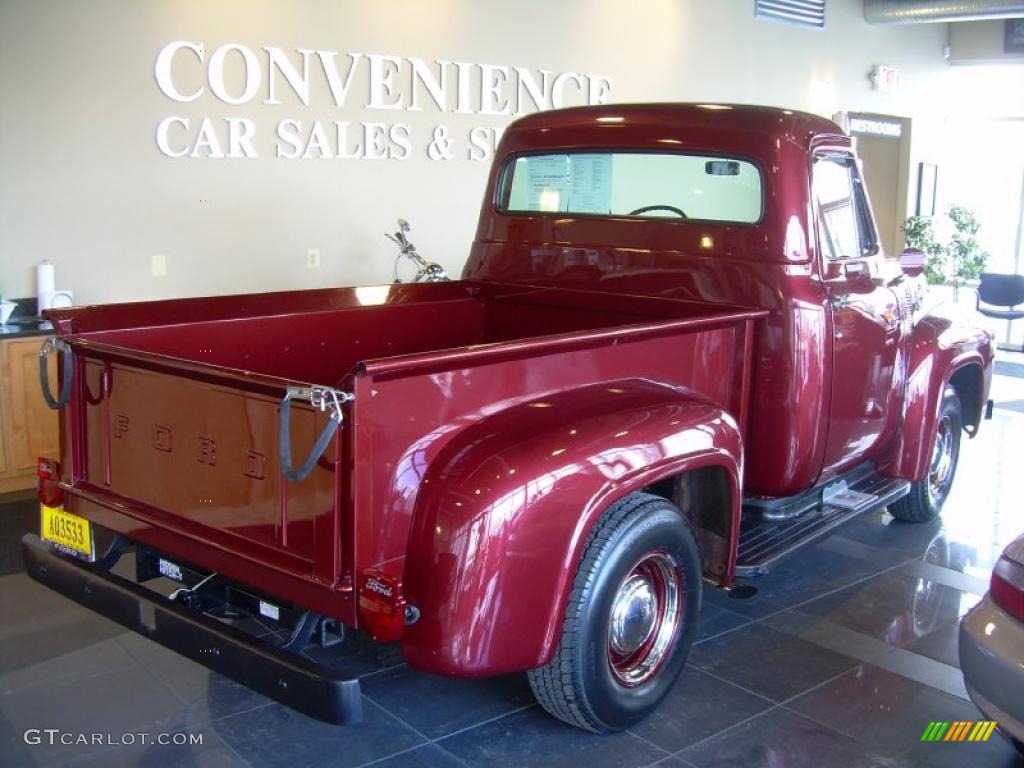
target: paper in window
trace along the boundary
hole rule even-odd
[[[567,155],[542,155],[528,158],[528,179],[529,183],[528,210],[550,212],[558,212],[567,210],[569,186],[568,181],[569,161]]]
[[[611,212],[612,178],[612,156],[608,154],[581,154],[570,157],[570,189],[571,197],[569,209],[575,212],[584,213],[607,214]]]

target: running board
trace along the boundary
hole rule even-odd
[[[771,520],[757,514],[745,514],[741,528],[735,575],[747,577],[766,574],[782,560],[802,548],[824,538],[846,523],[866,513],[876,511],[909,493],[910,482],[882,477],[873,473],[849,485],[825,488],[819,502],[804,511],[797,517],[780,521]]]

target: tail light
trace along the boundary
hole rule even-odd
[[[402,585],[400,580],[370,568],[361,574],[358,601],[359,621],[374,639],[381,642],[393,642],[400,639],[406,622],[406,601],[402,596]]]
[[[1024,567],[1004,556],[997,563],[993,571],[990,586],[990,595],[996,604],[1019,620],[1024,622]]]
[[[62,490],[58,484],[60,477],[60,462],[40,456],[37,463],[38,486],[37,493],[39,501],[46,506],[55,507],[60,506],[62,502]]]

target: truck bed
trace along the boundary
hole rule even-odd
[[[73,335],[93,346],[102,345],[295,382],[338,384],[360,364],[389,358],[625,326],[661,318],[706,317],[717,313],[709,304],[644,300],[644,311],[637,311],[638,302],[609,301],[606,295],[586,292],[459,283],[410,286],[381,286],[290,294],[292,301],[266,307],[249,296],[184,300],[191,312],[162,314],[156,305],[151,318],[130,315],[131,305],[86,308],[68,311]],[[236,313],[224,312],[232,303],[237,305]]]
[[[416,493],[426,467],[453,435],[492,412],[570,389],[632,379],[683,388],[723,405],[740,420],[745,418],[751,354],[751,325],[761,311],[673,300],[472,282],[382,286],[89,307],[49,312],[61,339],[70,347],[74,372],[71,402],[62,413],[62,481],[67,509],[148,545],[232,577],[351,624],[355,623],[352,585],[356,574],[370,567],[400,574]],[[278,449],[280,404],[288,387],[327,386],[353,395],[340,429],[306,480],[287,482]],[[326,414],[298,401],[291,409],[291,445],[298,464],[327,423]]]

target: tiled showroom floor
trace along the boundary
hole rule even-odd
[[[369,675],[363,680],[365,723],[350,727],[331,727],[302,716],[108,622],[28,580],[20,570],[17,542],[23,531],[37,528],[37,509],[31,493],[0,499],[0,765],[145,766],[423,766],[673,766],[1015,766],[1014,752],[996,735],[985,743],[921,743],[920,738],[929,721],[983,719],[966,696],[957,659],[957,620],[985,592],[990,571],[1003,546],[1024,529],[1024,468],[1020,465],[1024,420],[1024,356],[1001,353],[1000,370],[1021,375],[995,377],[995,415],[976,440],[964,441],[958,478],[941,524],[901,525],[883,513],[861,520],[757,581],[759,595],[743,602],[708,593],[702,617],[701,638],[682,677],[659,712],[630,732],[607,737],[581,733],[548,717],[534,703],[524,675],[468,682],[423,675],[404,667],[394,650],[360,646],[353,654]],[[49,728],[68,733],[193,733],[202,735],[202,746],[73,746],[25,743],[25,730]]]

